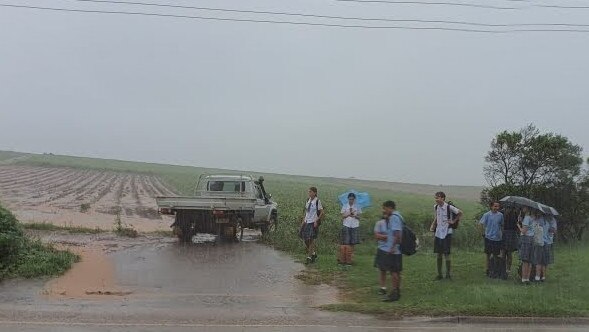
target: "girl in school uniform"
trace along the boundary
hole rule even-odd
[[[528,285],[530,282],[531,265],[533,260],[533,254],[534,232],[533,223],[535,219],[532,214],[528,208],[524,208],[522,212],[523,212],[524,216],[520,228],[521,235],[520,242],[519,255],[522,262],[522,276],[521,274],[522,283]]]
[[[354,245],[359,244],[360,242],[358,229],[359,231],[360,216],[362,211],[356,203],[356,196],[353,192],[348,195],[348,203],[343,206],[341,211],[343,222],[341,231],[340,254],[338,260],[338,264],[348,265],[352,265],[353,251]]]

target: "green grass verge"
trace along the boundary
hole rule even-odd
[[[80,257],[68,251],[58,250],[50,245],[44,244],[39,241],[28,240],[18,256],[18,260],[12,265],[5,268],[2,272],[4,278],[9,277],[32,278],[50,276],[58,276],[69,270],[74,263],[79,261]]]
[[[452,257],[454,279],[450,281],[433,281],[436,274],[435,267],[435,257],[429,250],[410,257],[404,256],[404,271],[402,275],[402,299],[397,303],[392,304],[382,303],[382,297],[377,295],[378,285],[378,272],[373,266],[374,255],[361,254],[355,257],[356,265],[343,272],[333,268],[334,258],[328,257],[315,267],[321,274],[338,276],[333,281],[345,291],[345,303],[325,306],[326,310],[349,311],[377,314],[390,318],[412,315],[439,316],[453,316],[458,315],[512,317],[518,316],[553,317],[589,316],[589,289],[584,278],[589,272],[588,246],[580,246],[559,247],[556,252],[556,264],[549,269],[547,283],[524,286],[514,277],[507,281],[490,280],[484,276],[484,257],[482,251],[462,250],[455,251]]]
[[[79,257],[67,251],[58,250],[50,245],[43,244],[40,241],[27,238],[24,234],[22,225],[18,222],[13,214],[0,206],[0,279],[20,277],[25,278],[30,278],[46,276],[54,276],[62,274],[70,268],[72,264],[78,261]]]
[[[55,231],[63,231],[68,232],[74,234],[97,234],[102,233],[107,231],[99,228],[91,228],[76,226],[59,226],[49,223],[41,222],[43,223],[23,223],[23,228],[30,230]]]

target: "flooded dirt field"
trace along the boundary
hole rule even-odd
[[[0,167],[0,196],[3,203],[13,211],[22,222],[49,223],[60,226],[78,226],[111,230],[118,214],[123,222],[141,232],[148,232],[160,230],[170,230],[169,226],[172,222],[171,218],[158,215],[155,196],[174,195],[174,191],[167,186],[156,176],[141,174],[120,173],[107,171],[66,168],[7,165]]]

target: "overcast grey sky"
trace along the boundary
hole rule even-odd
[[[533,121],[541,129],[561,133],[589,151],[588,109],[589,99],[589,33],[521,33],[500,35],[438,31],[374,30],[202,21],[198,20],[40,11],[0,7],[0,149],[52,153],[307,175],[349,177],[435,184],[483,184],[483,158],[493,135],[504,129],[517,129]],[[489,23],[589,23],[589,9],[566,10],[533,8],[522,10],[490,10],[460,7],[346,3],[330,0],[242,0],[238,1],[146,0],[152,2],[259,10],[276,10],[332,15],[415,19],[462,20]],[[40,5],[67,8],[121,10],[241,18],[313,21],[320,20],[78,3],[65,0],[0,0],[4,3]],[[461,2],[512,5],[513,1],[491,0],[487,1],[465,0]],[[329,21],[333,23],[367,24],[371,22]],[[386,25],[418,25],[410,23],[386,23]],[[573,5],[588,2],[569,0]]]

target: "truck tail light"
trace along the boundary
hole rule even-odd
[[[214,216],[217,217],[223,217],[224,215],[224,211],[220,210],[214,210],[213,213]]]

